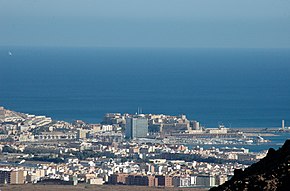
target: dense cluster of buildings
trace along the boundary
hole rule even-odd
[[[265,156],[265,153],[251,153],[248,149],[238,148],[210,148],[206,149],[201,146],[193,146],[181,144],[179,140],[211,139],[213,137],[221,137],[228,139],[240,135],[236,133],[231,133],[228,129],[223,127],[208,129],[201,126],[198,121],[189,121],[185,115],[176,116],[145,114],[126,114],[114,113],[106,114],[101,124],[89,124],[79,120],[72,123],[60,121],[54,121],[50,118],[43,116],[37,116],[10,111],[0,107],[0,144],[1,158],[0,169],[0,184],[16,184],[48,182],[63,184],[75,184],[79,183],[98,184],[109,184],[142,185],[156,187],[211,187],[221,184],[231,177],[236,168],[246,168],[248,164],[256,161]]]

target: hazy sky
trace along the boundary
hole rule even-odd
[[[290,47],[290,0],[77,0],[0,0],[0,45],[59,46],[99,46],[138,47],[239,47],[243,48],[248,47],[283,48]]]

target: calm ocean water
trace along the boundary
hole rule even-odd
[[[70,121],[80,119],[90,122],[100,122],[105,112],[122,112],[135,113],[138,107],[142,107],[145,113],[161,113],[173,115],[186,114],[188,118],[197,120],[207,127],[215,127],[222,121],[226,126],[239,127],[279,127],[282,119],[286,119],[286,125],[290,126],[290,49],[193,49],[121,48],[48,48],[14,47],[0,47],[0,105],[12,110],[53,117],[54,119]],[[12,57],[7,53],[12,51]]]

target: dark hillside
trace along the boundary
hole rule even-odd
[[[258,162],[252,165],[243,171],[241,170],[235,170],[235,173],[231,180],[228,181],[222,185],[211,189],[210,191],[221,191],[240,190],[259,191],[257,190],[270,191],[290,191],[290,140],[287,140],[281,148],[276,151],[274,149],[270,148],[268,152],[267,156]]]

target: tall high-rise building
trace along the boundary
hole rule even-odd
[[[77,139],[86,139],[87,137],[87,135],[89,131],[85,129],[78,129],[77,134]]]
[[[127,139],[142,138],[147,137],[148,131],[148,119],[144,117],[140,116],[132,116],[134,117],[130,117],[126,118],[126,124],[125,135]]]

